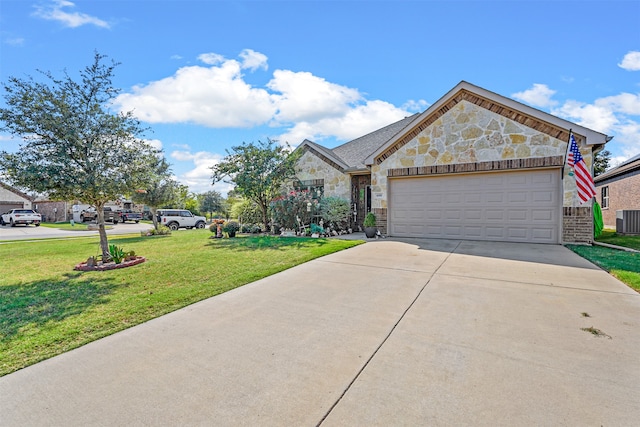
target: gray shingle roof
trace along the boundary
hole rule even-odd
[[[394,136],[409,125],[419,114],[415,114],[399,121],[341,145],[331,150],[336,155],[348,165],[349,169],[365,169],[367,165],[363,164],[367,157],[377,150]]]

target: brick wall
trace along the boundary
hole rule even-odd
[[[596,196],[598,203],[602,206],[602,187],[609,187],[609,208],[602,208],[603,217],[605,227],[616,228],[616,210],[636,210],[640,209],[640,171],[634,175],[628,176],[623,178],[607,180],[597,184],[596,189]]]
[[[376,217],[376,226],[379,232],[383,235],[387,235],[387,208],[373,208],[372,210]]]
[[[592,243],[593,239],[593,216],[591,206],[587,207],[563,207],[563,242],[568,243]]]

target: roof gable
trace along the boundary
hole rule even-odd
[[[606,144],[611,138],[606,135],[575,124],[473,85],[463,81],[446,94],[411,123],[405,131],[395,136],[377,150],[365,160],[365,164],[379,164],[415,137],[454,107],[459,102],[466,101],[557,139],[568,141],[570,128],[572,130],[578,143],[585,143],[589,145]]]
[[[600,183],[607,180],[615,177],[619,177],[627,174],[634,173],[640,169],[640,154],[622,163],[616,167],[611,169],[600,175],[593,178],[596,183]]]
[[[332,152],[345,161],[351,169],[366,169],[365,159],[393,137],[404,129],[414,120],[420,115],[418,113],[410,116],[363,136],[355,139],[332,149]]]
[[[17,195],[29,201],[33,201],[34,199],[30,196],[8,185],[1,182],[0,183],[0,187],[4,188],[4,189]]]

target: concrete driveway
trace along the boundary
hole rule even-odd
[[[199,303],[1,378],[0,383],[0,425],[191,425],[250,426],[531,425],[631,426],[640,421],[640,295],[562,246],[426,240],[380,240],[327,256]],[[603,332],[599,337],[581,329],[592,327]]]

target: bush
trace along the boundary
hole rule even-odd
[[[312,194],[308,190],[296,191],[295,190],[276,198],[270,203],[270,208],[273,215],[273,222],[286,229],[297,229],[300,225],[297,220],[298,218],[302,224],[310,224],[312,216],[318,209],[319,205],[317,200],[312,198]]]
[[[345,199],[337,197],[326,197],[321,201],[320,206],[322,217],[326,224],[331,226],[334,230],[347,230],[349,223],[349,216],[351,212],[350,202]]]
[[[155,228],[149,229],[151,230],[141,232],[141,235],[144,236],[165,235],[169,235],[171,234],[171,230],[166,226],[161,225],[163,226],[159,226],[157,230]]]
[[[364,227],[376,227],[376,217],[374,213],[370,212],[366,215],[363,224]]]
[[[311,224],[311,225],[310,229],[312,234],[316,234],[314,233],[320,234],[324,234],[325,230],[320,225],[316,224]]]
[[[223,225],[222,230],[223,231],[227,233],[233,233],[233,234],[237,233],[240,229],[240,224],[236,221],[231,220],[227,222]]]

